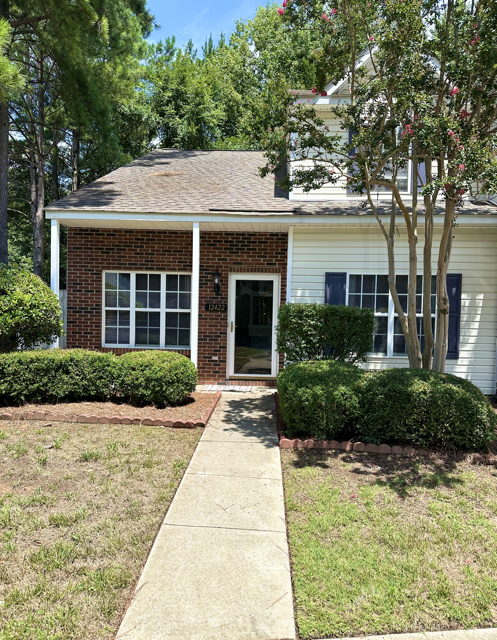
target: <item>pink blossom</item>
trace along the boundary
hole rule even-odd
[[[465,165],[463,164],[459,164],[458,168],[461,172],[462,171],[465,169]]]
[[[445,186],[444,187],[446,191],[450,190],[452,187],[452,185],[447,183],[443,185]]]
[[[458,116],[462,119],[464,119],[470,116],[472,114],[465,109],[464,109],[460,112],[460,116]]]
[[[369,41],[374,41],[375,40],[374,36],[370,36],[369,39]]]
[[[358,496],[356,494],[352,494],[351,497],[351,498],[355,498]]]
[[[324,91],[321,91],[320,95],[324,97],[328,95],[326,91],[322,90]]]
[[[313,94],[317,94],[318,92],[317,88],[315,87],[313,87],[311,91]]]
[[[321,17],[324,21],[329,22],[329,18],[330,19],[328,15],[324,13],[323,13]]]
[[[283,8],[287,7],[288,3],[288,0],[284,0],[282,4],[282,7],[285,7]]]
[[[466,189],[461,189],[457,191],[457,194],[462,196],[463,195],[464,195],[466,191],[464,190]]]
[[[451,130],[449,130],[448,134],[451,138],[452,137],[455,135],[453,131]]]
[[[459,91],[458,87],[457,86],[455,87],[451,90],[449,95],[452,96],[456,95]]]
[[[277,9],[278,14],[281,16],[283,16],[285,12],[285,10],[281,7]]]
[[[310,99],[308,97],[307,102],[310,102]]]
[[[404,129],[403,134],[402,132],[402,137],[404,137],[407,135],[413,135],[413,132],[410,124],[407,124]]]
[[[330,15],[335,15],[337,13],[337,9],[336,8],[332,8],[330,13],[332,14]]]

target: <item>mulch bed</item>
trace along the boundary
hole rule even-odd
[[[138,407],[126,403],[110,402],[74,402],[54,404],[26,404],[21,406],[0,408],[0,419],[19,420],[33,419],[78,422],[127,424],[134,423],[152,424],[167,426],[205,426],[220,394],[194,392],[183,405],[161,409],[152,406]]]

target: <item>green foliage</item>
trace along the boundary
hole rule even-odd
[[[97,400],[106,400],[116,392],[115,381],[116,377],[117,359],[112,353],[104,353],[74,349],[70,350],[52,349],[0,354],[0,400],[7,404],[20,404],[24,402],[45,403],[54,403],[66,401]]]
[[[365,373],[357,387],[361,405],[361,417],[356,434],[360,440],[368,442],[409,443],[425,446],[437,446],[468,450],[487,450],[490,442],[495,439],[495,431],[497,427],[497,416],[485,395],[471,382],[452,375],[424,370],[400,369],[389,369],[382,371]]]
[[[284,354],[288,362],[330,359],[353,363],[367,360],[367,354],[372,348],[375,326],[374,315],[371,309],[343,306],[315,304],[287,304],[280,307],[278,314],[277,337],[277,350]]]
[[[121,396],[125,399],[137,404],[151,404],[161,407],[178,404],[184,401],[195,389],[198,379],[196,368],[188,358],[178,353],[161,351],[145,351],[141,352],[132,352],[122,355],[118,360],[118,384]]]
[[[359,368],[351,364],[330,360],[326,361],[301,362],[289,365],[278,376],[277,383],[281,414],[287,426],[287,435],[291,437],[304,434],[319,439],[331,439],[352,431],[360,416],[359,401],[356,390],[357,383],[363,374]]]
[[[5,103],[10,95],[15,91],[20,89],[22,85],[22,78],[16,65],[12,63],[4,53],[9,41],[11,31],[8,22],[2,18],[0,21],[0,104]]]
[[[62,334],[63,328],[60,305],[57,297],[41,279],[28,271],[18,268],[0,264],[0,352],[29,349],[36,343],[51,343],[54,339]]]
[[[455,376],[426,370],[392,369],[365,372],[355,366],[332,361],[293,363],[278,375],[278,391],[282,416],[286,423],[288,436],[300,435],[323,439],[346,437],[365,442],[443,447],[465,450],[486,450],[496,436],[497,416],[485,395],[472,383]]]

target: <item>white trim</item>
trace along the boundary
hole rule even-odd
[[[200,265],[200,227],[199,222],[194,222],[192,233],[192,268],[191,291],[190,337],[191,357],[192,362],[197,368],[198,360],[198,336],[199,314],[199,287]]]
[[[291,225],[288,230],[288,235],[287,258],[287,270],[286,293],[286,302],[290,303],[292,298],[291,294],[292,290],[292,280],[293,258],[293,228]]]
[[[50,262],[51,266],[51,275],[50,273],[51,289],[59,300],[60,288],[60,224],[58,220],[51,219],[51,258]],[[59,338],[56,339],[50,347],[55,348],[59,346]]]
[[[228,334],[227,347],[227,364],[226,375],[227,379],[235,378],[260,379],[274,379],[278,373],[279,361],[279,355],[276,349],[276,333],[277,317],[281,296],[281,279],[279,274],[236,273],[229,274],[228,293],[228,325],[227,330]],[[231,331],[231,323],[233,323],[233,329],[235,329],[236,309],[236,281],[241,279],[250,280],[266,280],[273,281],[273,315],[272,338],[272,353],[271,374],[234,374],[234,344],[235,330]]]
[[[378,226],[376,220],[372,214],[357,215],[325,215],[271,214],[246,215],[231,213],[202,214],[202,222],[198,222],[199,218],[198,214],[179,214],[110,212],[91,212],[83,211],[78,212],[68,211],[54,212],[47,211],[46,218],[51,220],[68,221],[74,220],[82,223],[83,227],[85,221],[122,221],[125,229],[128,222],[196,222],[224,223],[231,222],[245,224],[281,224],[328,227],[332,225],[367,226]],[[484,225],[497,225],[497,207],[493,215],[489,206],[489,215],[462,213],[458,215],[458,227],[464,222],[475,226]],[[443,226],[443,215],[436,215],[434,221],[436,226]],[[331,203],[332,199],[313,201],[320,205]],[[379,217],[384,223],[388,223],[390,219],[389,215]],[[341,197],[335,201],[343,203],[351,199]],[[424,217],[423,213],[418,213],[418,220],[421,224]],[[403,225],[403,218],[399,214],[398,219],[398,225]],[[354,201],[365,199],[358,197]],[[289,208],[294,205],[290,203]]]

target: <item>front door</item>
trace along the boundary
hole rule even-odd
[[[275,329],[279,296],[279,276],[275,275],[237,274],[230,275],[228,343],[228,377],[247,377],[260,378],[277,376],[278,356],[275,342],[276,338]]]

